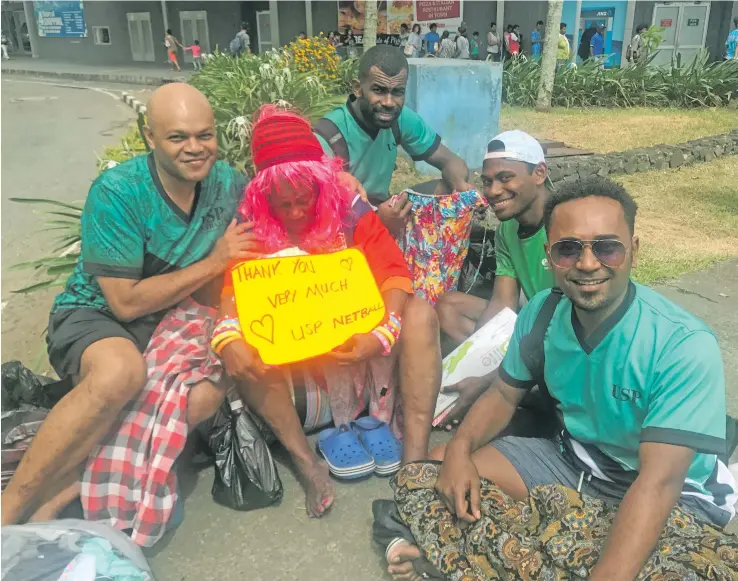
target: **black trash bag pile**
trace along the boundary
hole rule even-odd
[[[206,429],[208,446],[215,459],[215,477],[212,489],[212,497],[217,503],[239,511],[248,511],[266,507],[279,502],[283,496],[283,486],[269,448],[269,441],[274,438],[261,420],[246,409],[239,399],[226,400],[221,410]]]
[[[0,422],[2,427],[0,431],[0,458],[1,462],[0,473],[0,489],[4,490],[17,468],[24,454],[47,415],[49,410],[69,391],[69,383],[34,374],[19,361],[12,361],[2,364],[0,371],[2,382],[0,387],[1,409]]]

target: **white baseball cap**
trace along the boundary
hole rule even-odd
[[[488,146],[488,150],[484,156],[484,160],[491,159],[505,159],[525,162],[536,166],[540,163],[545,163],[544,151],[540,144],[534,137],[520,130],[511,130],[499,134],[493,138]],[[489,145],[496,142],[503,143],[503,148],[495,147],[495,151],[489,151]]]

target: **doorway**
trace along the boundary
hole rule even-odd
[[[180,11],[180,25],[181,35],[180,42],[185,46],[193,46],[194,40],[198,40],[203,53],[210,54],[208,19],[207,21],[207,11]],[[191,51],[184,51],[184,62],[192,63],[193,59]]]
[[[271,18],[270,11],[256,11],[257,27],[257,31],[258,53],[261,54],[272,49]]]
[[[9,23],[8,38],[13,48],[13,52],[30,55],[32,52],[29,33],[24,10],[15,10],[10,13]]]
[[[155,54],[151,21],[151,17],[149,12],[138,12],[136,13],[127,13],[127,19],[131,51],[133,61],[138,62],[155,62]]]
[[[582,10],[580,17],[579,38],[577,41],[577,49],[578,49],[583,33],[591,27],[597,28],[604,25],[604,55],[612,55],[604,62],[605,66],[611,66],[615,64],[619,64],[620,56],[618,47],[613,47],[612,35],[615,10],[614,8],[602,8],[590,10]]]
[[[669,65],[679,54],[682,65],[690,63],[704,46],[710,11],[710,3],[657,4],[654,7],[652,21],[653,25],[664,29],[663,41],[657,50],[653,63],[659,65]]]

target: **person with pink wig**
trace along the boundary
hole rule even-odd
[[[263,418],[291,455],[306,493],[306,508],[311,517],[321,517],[334,501],[334,490],[328,467],[309,444],[293,400],[298,385],[311,382],[319,385],[327,392],[335,425],[347,424],[358,417],[368,402],[370,416],[391,425],[398,438],[403,436],[396,407],[393,371],[396,358],[393,348],[400,335],[403,315],[418,299],[413,296],[412,281],[401,250],[370,205],[340,181],[342,160],[327,157],[307,121],[294,113],[266,105],[256,115],[251,144],[256,175],[246,188],[238,213],[241,221],[250,225],[257,241],[258,256],[269,256],[281,253],[328,253],[355,246],[364,254],[383,297],[388,315],[383,325],[385,331],[356,335],[342,347],[319,359],[271,369],[262,362],[256,349],[248,344],[240,333],[233,334],[233,326],[239,329],[230,269],[227,273],[221,297],[220,316],[213,333],[212,346],[223,361],[228,375],[237,381],[239,393],[248,407]],[[400,382],[400,388],[406,414],[414,420],[436,401],[411,392],[412,384]],[[410,442],[411,447],[418,448],[418,442]]]

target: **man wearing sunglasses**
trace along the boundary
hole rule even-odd
[[[546,237],[543,223],[544,205],[548,195],[548,170],[541,145],[535,138],[519,130],[500,133],[488,144],[481,176],[484,195],[501,223],[495,234],[496,267],[493,293],[490,301],[460,292],[449,292],[440,297],[436,307],[441,328],[456,344],[461,343],[506,307],[519,311],[521,289],[527,300],[540,291],[551,288],[554,283],[544,248]],[[478,397],[493,381],[496,372],[487,376],[468,378],[453,386],[445,387],[443,391],[458,391],[460,396],[456,406],[446,419],[447,427],[459,421]]]
[[[722,529],[733,515],[738,492],[729,470],[716,456],[726,451],[726,411],[723,367],[717,340],[706,325],[653,290],[630,281],[631,268],[636,265],[639,243],[634,231],[636,204],[622,186],[595,176],[565,185],[547,199],[544,220],[548,241],[546,247],[556,284],[564,293],[557,302],[548,298],[554,291],[539,292],[521,311],[497,380],[473,405],[451,443],[446,447],[444,463],[436,487],[449,508],[460,518],[471,522],[480,518],[480,476],[493,481],[515,499],[524,499],[533,487],[559,483],[620,507],[590,579],[634,579],[648,559],[676,503],[687,512]],[[564,427],[555,439],[504,437],[493,440],[507,425],[524,395],[544,375]],[[539,369],[532,370],[526,352],[532,348],[528,338],[546,305],[554,305],[543,341],[544,358]],[[445,454],[439,449],[432,454],[439,459]]]

